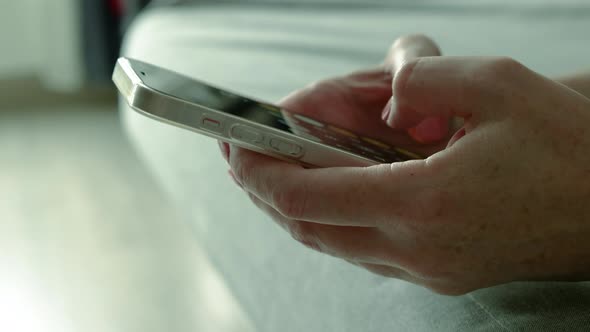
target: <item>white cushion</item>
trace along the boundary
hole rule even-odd
[[[404,282],[375,276],[339,260],[312,252],[295,242],[252,205],[244,194],[228,179],[227,168],[214,141],[196,134],[154,121],[122,107],[122,115],[129,133],[150,166],[195,229],[195,238],[204,248],[256,328],[261,331],[439,331],[550,330],[568,325],[570,330],[590,323],[590,296],[575,296],[589,293],[588,284],[513,284],[480,291],[461,297],[443,297]],[[422,32],[433,36],[447,54],[476,55],[509,55],[546,74],[568,72],[588,64],[590,19],[587,11],[567,13],[518,9],[504,12],[470,11],[441,11],[439,7],[422,10],[331,8],[296,8],[212,5],[201,7],[159,9],[145,14],[136,24],[128,37],[125,49],[126,55],[167,67],[266,100],[273,101],[313,80],[344,73],[380,62],[391,40],[405,33]]]

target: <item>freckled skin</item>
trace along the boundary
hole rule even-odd
[[[411,116],[401,115],[413,129],[415,119],[437,116],[452,116],[463,119],[454,130],[464,130],[464,136],[445,149],[453,131],[434,144],[423,146],[411,142],[404,128],[392,129],[382,123],[381,111],[391,96],[391,77],[381,69],[359,72],[313,85],[290,96],[282,103],[286,108],[356,126],[355,132],[368,133],[389,143],[409,149],[417,148],[430,157],[424,160],[363,168],[305,169],[235,147],[231,148],[229,160],[234,174],[249,174],[248,178],[238,179],[254,203],[302,243],[315,250],[340,258],[384,276],[403,279],[444,294],[455,295],[515,280],[590,280],[590,134],[586,128],[590,120],[590,99],[563,85],[546,78],[507,58],[432,57],[408,61],[394,72],[407,78],[399,79],[394,112],[420,112]],[[423,56],[420,50],[432,49],[433,42],[422,36],[412,36],[394,44],[390,56],[396,59],[396,52]],[[289,192],[291,199],[276,206],[261,183],[272,183],[272,190]],[[581,88],[580,80],[573,80],[573,86]],[[336,116],[329,110],[335,107],[339,110]]]
[[[590,107],[576,119],[562,119],[563,114],[549,113],[543,116],[552,117],[551,121],[535,119],[535,115],[543,111],[543,100],[531,100],[520,97],[518,103],[528,105],[527,123],[522,127],[517,123],[511,124],[511,134],[503,136],[508,146],[511,141],[521,142],[521,146],[505,148],[507,158],[501,162],[488,160],[489,148],[478,158],[474,156],[472,162],[455,166],[454,172],[458,174],[453,182],[463,209],[463,221],[454,219],[446,226],[464,234],[474,231],[472,236],[479,239],[470,251],[454,251],[456,262],[465,268],[476,268],[486,256],[486,249],[489,261],[494,261],[502,255],[501,243],[506,255],[502,264],[484,264],[485,270],[492,275],[497,274],[497,278],[490,278],[489,284],[497,283],[505,269],[511,269],[513,273],[508,280],[542,279],[546,277],[567,276],[576,275],[583,279],[589,276],[587,272],[579,272],[589,261],[579,262],[580,252],[589,252],[589,246],[570,247],[567,243],[580,242],[589,237],[590,221],[586,198],[590,186],[584,177],[590,158],[579,151],[590,151],[590,139],[579,126],[590,121]],[[474,169],[481,170],[479,174],[490,174],[484,184],[479,181]],[[533,125],[543,125],[542,129],[528,130]],[[551,85],[544,79],[534,85]],[[554,93],[560,95],[569,93],[558,89]],[[518,113],[511,121],[525,117]],[[479,226],[475,229],[468,227],[469,222]],[[475,248],[479,248],[476,255],[469,257]],[[442,242],[451,241],[455,236],[451,235]],[[476,215],[487,223],[478,223]],[[477,163],[478,159],[487,161],[483,164]],[[575,104],[584,104],[583,99]],[[480,278],[476,281],[480,283],[485,280]],[[493,265],[498,270],[490,270]]]

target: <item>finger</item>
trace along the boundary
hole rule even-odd
[[[350,73],[340,78],[348,78],[353,79],[360,82],[370,82],[381,83],[385,85],[390,85],[393,75],[391,71],[384,64],[380,64],[380,65],[359,70]]]
[[[408,129],[416,126],[425,119],[425,116],[419,113],[410,110],[404,109],[400,110],[395,108],[395,102],[392,96],[388,101],[382,112],[382,120],[390,127],[396,129]]]
[[[382,69],[367,70],[351,74],[345,77],[337,78],[320,82],[290,94],[279,103],[284,109],[310,117],[321,122],[352,131],[357,135],[374,138],[394,146],[423,155],[430,155],[434,151],[438,151],[446,146],[446,142],[431,146],[425,146],[416,142],[403,131],[393,131],[383,122],[377,118],[387,100],[391,98],[391,86],[392,76]]]
[[[427,168],[424,160],[416,160],[388,165],[380,165],[363,168],[343,168],[305,169],[301,166],[280,161],[273,158],[232,146],[230,150],[230,165],[239,182],[250,192],[271,206],[286,218],[334,225],[374,227],[381,223],[394,221],[396,215],[405,214],[416,209],[425,188],[430,186],[427,182]],[[390,211],[391,215],[383,214],[384,210]]]
[[[429,135],[416,136],[414,132],[408,132],[414,139],[421,143],[430,143],[438,141],[446,137],[449,129],[449,120],[444,116],[427,117],[422,114],[403,109],[397,110],[395,107],[395,98],[392,97],[382,112],[382,118],[391,127],[397,129],[409,129],[420,125],[420,131]],[[436,43],[429,38],[423,35],[410,35],[398,39],[391,47],[386,60],[386,65],[395,73],[401,69],[405,63],[416,59],[420,57],[431,56],[439,56],[441,53]]]
[[[434,41],[425,35],[419,34],[415,34],[411,35],[407,35],[397,39],[390,48],[384,63],[385,67],[393,74],[403,66],[403,64],[409,61],[420,57],[431,56],[437,56],[441,55],[440,49]]]
[[[409,273],[402,269],[395,267],[386,265],[365,263],[361,262],[358,262],[354,265],[358,265],[371,272],[378,275],[389,278],[393,278],[406,281],[417,285],[421,285],[421,280],[415,277]]]
[[[228,163],[229,161],[229,144],[225,142],[218,140],[218,144],[223,157]]]
[[[362,262],[351,260],[345,260],[351,264],[365,269],[372,273],[382,277],[391,278],[402,280],[418,285],[422,285],[422,280],[414,276],[410,273],[401,268],[387,265],[383,264],[374,264]]]
[[[405,109],[426,116],[457,116],[476,120],[486,117],[492,117],[498,115],[501,108],[494,106],[503,101],[506,90],[510,87],[518,86],[522,81],[523,66],[512,60],[503,58],[477,57],[425,57],[407,63],[398,73],[394,79],[394,95],[396,112]],[[488,111],[495,107],[495,112]]]
[[[430,117],[423,117],[419,122],[419,123],[412,127],[412,126],[407,130],[408,134],[416,141],[420,143],[427,144],[437,142],[448,136],[449,132],[449,128],[451,123],[449,117],[445,116],[434,116]],[[417,113],[411,112],[415,114]]]
[[[287,218],[270,206],[251,193],[248,193],[250,200],[261,210],[270,217],[280,226],[288,232],[294,239],[308,247],[317,251],[336,257],[348,260],[361,261],[366,263],[379,264],[383,264],[386,258],[390,258],[395,250],[390,241],[377,228],[365,227],[335,226],[294,220]]]
[[[312,83],[304,88],[295,91],[280,100],[278,104],[287,110],[310,115],[316,115],[318,107],[327,107],[334,108],[338,103],[349,102],[342,100],[344,96],[349,96],[353,98],[358,106],[364,110],[373,109],[378,112],[382,106],[391,96],[391,82],[393,78],[391,74],[382,68],[375,68],[356,72],[345,76],[332,78]]]
[[[232,180],[235,184],[236,185],[242,189],[244,189],[241,183],[239,183],[239,182],[236,178],[232,170],[230,170],[232,169],[228,170],[228,174]]]

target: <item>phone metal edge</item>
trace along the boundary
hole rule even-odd
[[[244,147],[285,161],[302,164],[306,166],[317,167],[323,165],[313,165],[306,162],[304,156],[300,158],[291,158],[267,149],[232,138],[230,135],[226,136],[211,132],[205,129],[166,118],[143,109],[140,105],[151,104],[147,100],[155,100],[161,103],[172,104],[165,109],[176,109],[186,107],[197,107],[203,112],[208,112],[232,119],[232,123],[228,123],[228,128],[238,125],[247,125],[264,131],[268,131],[275,136],[282,137],[288,135],[288,139],[296,141],[304,148],[304,152],[309,145],[346,156],[350,159],[354,159],[357,166],[368,166],[379,165],[377,161],[326,145],[269,127],[260,128],[260,124],[229,114],[224,113],[193,103],[189,102],[154,89],[144,84],[133,68],[128,58],[122,57],[118,59],[113,74],[113,81],[129,106],[136,112],[158,121],[205,135],[212,138],[235,143]]]

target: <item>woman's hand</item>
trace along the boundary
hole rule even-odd
[[[284,108],[344,128],[350,129],[365,136],[377,138],[396,146],[428,155],[445,147],[443,141],[449,133],[449,119],[444,116],[429,117],[417,116],[405,116],[407,112],[400,116],[405,130],[392,130],[386,125],[399,122],[400,112],[392,112],[392,95],[395,73],[407,62],[423,56],[439,56],[440,52],[436,44],[425,35],[408,35],[395,41],[389,51],[383,64],[374,69],[359,71],[346,76],[329,79],[314,83],[304,89],[296,91],[279,102]]]
[[[433,41],[422,35],[410,35],[398,39],[392,46],[383,64],[375,68],[356,72],[345,76],[328,79],[314,83],[300,90],[294,92],[281,101],[280,105],[286,109],[301,114],[344,128],[349,129],[364,136],[376,138],[395,146],[424,155],[429,155],[444,148],[449,134],[449,120],[444,117],[436,117],[428,120],[420,127],[422,131],[416,134],[413,129],[409,127],[405,130],[392,130],[386,123],[392,105],[388,102],[392,97],[392,84],[395,72],[406,62],[421,56],[436,56],[441,54]],[[226,158],[229,148],[227,144],[219,143]],[[415,133],[415,138],[409,136],[407,132]]]
[[[516,280],[574,280],[590,278],[590,136],[587,128],[590,121],[590,100],[568,88],[533,72],[511,59],[471,57],[433,57],[407,61],[395,74],[393,113],[407,115],[413,125],[416,119],[461,117],[465,123],[448,142],[449,147],[435,153],[426,159],[362,168],[342,168],[308,169],[235,147],[231,148],[229,160],[236,179],[258,207],[267,213],[297,240],[316,250],[344,259],[379,274],[409,281],[446,294],[461,294],[476,289]],[[288,103],[313,106],[315,102],[308,94],[288,98]]]

